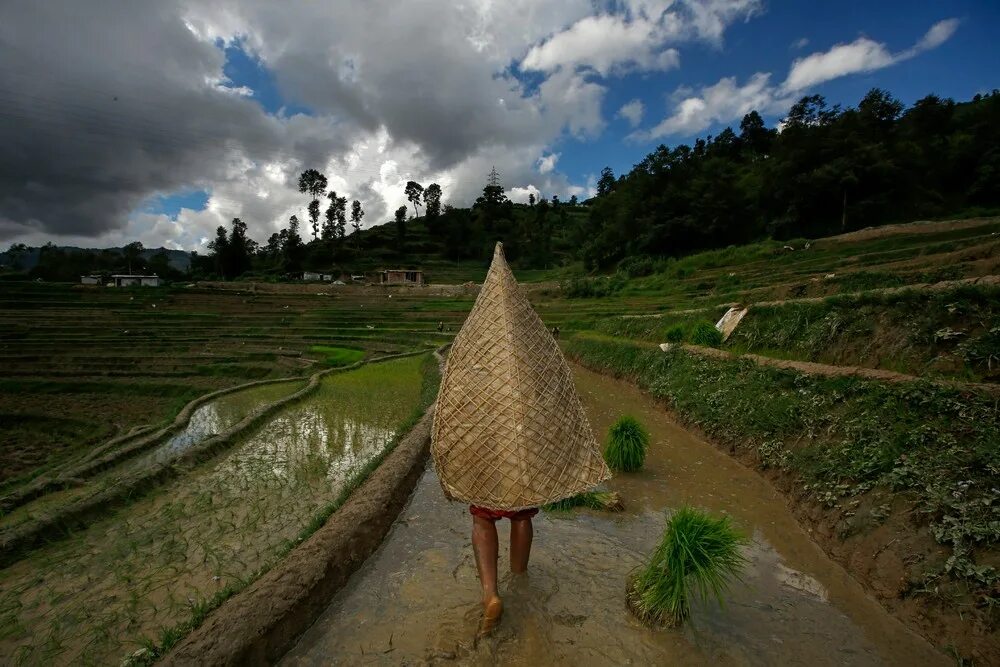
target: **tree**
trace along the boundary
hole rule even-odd
[[[229,242],[228,233],[225,227],[221,225],[217,227],[216,236],[208,245],[209,249],[212,251],[211,258],[213,264],[214,272],[218,275],[224,278],[226,274],[226,270],[227,258],[229,254]]]
[[[340,240],[344,239],[346,235],[346,218],[347,197],[338,197],[336,200],[336,237]]]
[[[574,207],[578,205],[578,198],[575,194],[571,196],[569,201],[569,205]]]
[[[399,207],[395,213],[395,222],[397,234],[397,246],[399,254],[404,254],[406,241],[406,223],[407,209],[405,205]]]
[[[23,243],[13,243],[7,251],[7,255],[11,262],[11,268],[17,271],[22,269],[21,261],[28,253],[28,247]]]
[[[142,243],[138,241],[134,241],[124,246],[122,252],[128,266],[128,272],[131,274],[133,270],[133,264],[138,265],[143,251],[143,247]]]
[[[335,238],[336,234],[337,212],[337,193],[334,191],[330,191],[327,196],[330,202],[325,212],[325,220],[322,231],[322,239],[327,240]]]
[[[614,174],[610,167],[606,166],[602,171],[597,183],[597,197],[605,196],[611,193],[615,185],[615,179]]]
[[[432,183],[424,190],[423,195],[425,210],[425,216],[431,220],[436,219],[440,216],[441,208],[441,204],[442,188],[436,183]]]
[[[284,269],[291,272],[300,270],[304,252],[304,247],[299,232],[299,221],[296,215],[292,215],[289,220],[289,226],[287,230],[282,230],[284,234],[282,249],[283,261]]]
[[[247,226],[239,217],[232,219],[232,228],[229,239],[226,267],[226,276],[232,278],[238,277],[251,269],[251,258],[256,249],[256,243],[247,236]]]
[[[529,206],[533,207],[534,206],[536,202],[536,198],[534,194],[535,193],[529,193],[528,200],[528,202]]]
[[[407,181],[404,192],[409,202],[414,206],[415,218],[418,214],[417,208],[420,202],[424,188],[418,183],[414,181]]]
[[[361,223],[365,214],[360,201],[356,200],[352,201],[351,214],[352,226],[355,234],[361,231]]]
[[[299,191],[312,197],[312,201],[309,204],[308,209],[313,231],[313,238],[317,238],[319,230],[318,225],[318,221],[320,213],[319,198],[326,191],[327,185],[327,179],[323,174],[314,169],[306,169],[300,176],[298,184]]]

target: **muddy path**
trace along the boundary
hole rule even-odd
[[[721,349],[689,344],[683,344],[684,349],[699,355],[720,359],[747,359],[761,365],[788,370],[792,370],[807,374],[829,377],[856,377],[885,382],[901,383],[928,382],[953,388],[962,391],[980,391],[1000,395],[1000,385],[980,382],[967,382],[942,378],[926,378],[883,369],[849,365],[836,365],[771,357],[750,353],[737,354]]]
[[[501,581],[506,600],[505,618],[494,637],[476,643],[473,639],[478,617],[478,585],[469,538],[470,523],[466,506],[444,500],[433,469],[427,468],[410,502],[378,551],[353,578],[283,660],[284,665],[457,663],[461,664],[566,665],[616,664],[747,665],[945,665],[948,659],[885,612],[839,565],[828,559],[766,481],[671,421],[657,404],[633,387],[576,367],[577,384],[596,433],[602,433],[623,410],[639,417],[648,427],[654,440],[643,472],[618,476],[609,485],[623,496],[627,512],[617,515],[584,512],[564,515],[540,514],[536,521],[534,549],[528,579]],[[648,630],[637,623],[624,608],[624,578],[650,552],[662,532],[667,510],[685,502],[731,515],[738,526],[754,538],[747,554],[751,561],[743,583],[735,586],[725,609],[697,606],[691,623],[683,630]],[[506,522],[500,525],[502,545],[508,532]],[[502,547],[500,567],[505,571],[507,553]]]

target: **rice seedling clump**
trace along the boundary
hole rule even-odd
[[[706,321],[701,321],[696,323],[691,334],[691,342],[697,345],[712,347],[719,347],[722,343],[722,334],[714,325]]]
[[[641,469],[643,465],[650,438],[647,430],[637,419],[628,415],[623,415],[610,427],[603,457],[610,468],[617,471],[631,472]]]
[[[577,507],[584,507],[597,510],[618,512],[624,509],[619,494],[611,491],[588,491],[542,506],[546,512],[567,512]]]
[[[681,625],[690,615],[692,597],[697,596],[702,602],[714,598],[722,605],[724,595],[734,580],[738,580],[747,561],[739,548],[748,541],[732,526],[729,517],[714,518],[703,512],[686,506],[681,508],[671,517],[662,540],[648,563],[628,582],[626,595],[629,608],[644,622],[652,625],[663,624],[671,626]]]

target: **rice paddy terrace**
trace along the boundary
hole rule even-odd
[[[231,284],[118,289],[35,283],[0,283],[0,542],[7,545],[0,568],[0,662],[19,664],[108,663],[140,650],[139,663],[172,645],[225,598],[256,580],[321,523],[434,396],[436,377],[428,352],[451,339],[474,302],[475,289],[411,289]],[[888,227],[814,241],[768,242],[662,262],[641,275],[591,279],[606,295],[569,299],[556,283],[528,283],[531,300],[549,327],[559,327],[568,355],[587,366],[632,380],[787,493],[800,520],[817,528],[812,536],[896,616],[944,651],[986,663],[996,656],[996,550],[999,500],[987,481],[1000,472],[1000,425],[993,388],[1000,365],[1000,219]],[[709,354],[695,335],[701,321],[714,322],[733,302],[752,305],[736,333]],[[831,368],[864,368],[904,374],[904,383],[852,378],[821,379],[800,367],[766,367],[749,354],[783,363],[815,362]],[[865,423],[845,418],[844,407],[864,413]],[[682,344],[666,354],[656,346],[668,340]],[[413,356],[357,366],[401,353]],[[906,423],[886,419],[889,412],[906,415]],[[892,437],[871,435],[876,424]]]

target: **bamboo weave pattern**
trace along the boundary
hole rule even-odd
[[[520,290],[497,243],[493,261],[471,313],[453,342],[439,392],[432,434],[432,454],[446,497],[493,509],[518,510],[554,502],[589,489],[610,477],[575,389],[571,372],[556,342]]]

